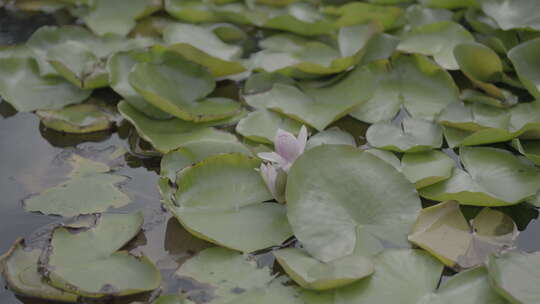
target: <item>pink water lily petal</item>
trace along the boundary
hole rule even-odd
[[[258,153],[257,156],[262,159],[270,162],[278,164],[280,167],[285,166],[287,166],[288,162],[288,161],[281,156],[275,152],[260,152],[262,153]]]
[[[293,162],[301,153],[301,148],[296,137],[292,134],[283,130],[279,129],[276,134],[274,145],[276,152],[285,159],[289,162]]]
[[[268,189],[274,198],[275,196],[276,198],[276,190],[277,170],[271,165],[269,165],[261,164],[260,168],[260,172],[263,179]]]

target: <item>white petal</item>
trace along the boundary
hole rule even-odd
[[[305,126],[306,125],[302,125],[297,139],[300,149],[300,153],[298,154],[302,154],[304,152],[306,145],[308,136],[307,129]]]

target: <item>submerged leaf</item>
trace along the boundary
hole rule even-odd
[[[27,211],[37,211],[46,214],[50,214],[61,215],[65,217],[70,217],[82,214],[87,214],[104,212],[111,207],[116,208],[122,207],[130,202],[129,197],[117,188],[116,184],[126,181],[127,177],[107,173],[110,169],[107,165],[77,156],[74,156],[71,160],[72,170],[68,176],[69,180],[58,185],[48,189],[37,195],[29,198],[24,201],[24,206]]]

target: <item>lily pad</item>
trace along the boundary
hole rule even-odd
[[[540,299],[540,294],[537,288],[540,279],[537,270],[540,265],[540,253],[529,253],[510,252],[499,257],[494,256],[489,259],[488,266],[490,281],[496,290],[511,303],[517,303],[530,304],[537,303]]]
[[[538,20],[537,16],[534,12],[540,9],[540,3],[534,0],[522,0],[518,1],[508,0],[481,0],[481,6],[484,13],[494,19],[500,28],[504,30],[509,30],[519,28],[536,30],[540,30],[540,20]]]
[[[512,62],[519,78],[523,84],[527,89],[535,98],[540,99],[540,62],[536,55],[540,49],[540,38],[525,42],[508,51],[508,57]]]
[[[179,149],[171,151],[163,156],[161,162],[161,168],[160,172],[161,176],[167,176],[170,180],[174,182],[179,171],[185,168],[212,156],[220,154],[241,153],[249,156],[252,154],[248,148],[241,143],[233,136],[224,138],[216,138],[204,139],[197,141],[189,142],[183,145]]]
[[[460,269],[474,267],[484,263],[489,255],[512,247],[514,240],[517,236],[517,227],[511,218],[503,213],[486,207],[472,220],[471,225],[467,222],[459,207],[459,203],[455,201],[448,201],[422,210],[411,235],[409,235],[409,240],[432,254],[448,267]]]
[[[205,97],[215,89],[215,82],[212,76],[204,67],[186,60],[183,56],[167,51],[163,54],[163,59],[161,63],[147,62],[140,62],[135,65],[129,75],[129,82],[133,88],[149,102],[156,107],[181,119],[198,122],[224,119],[239,114],[241,107],[239,103],[227,98]]]
[[[31,249],[25,248],[23,240],[18,240],[8,253],[3,256],[0,261],[0,265],[2,265],[2,274],[6,280],[11,290],[21,295],[48,300],[67,302],[76,302],[78,298],[77,295],[55,288],[46,283],[39,271],[38,263],[42,250],[38,248]]]
[[[540,168],[535,167],[533,163],[524,158],[515,157],[509,151],[488,147],[462,147],[460,154],[460,158],[467,172],[456,167],[450,178],[442,182],[420,189],[420,195],[426,198],[438,201],[456,200],[465,205],[486,206],[505,206],[517,204],[535,195],[540,188]]]
[[[37,195],[25,200],[24,205],[25,209],[29,211],[37,211],[47,214],[52,214],[61,215],[65,217],[70,217],[82,214],[87,214],[104,212],[111,207],[118,208],[130,203],[129,197],[118,189],[116,185],[126,181],[126,177],[108,173],[110,169],[107,165],[77,156],[73,156],[71,160],[72,170],[68,176],[69,180],[58,185],[48,189]]]
[[[65,106],[79,103],[89,97],[91,91],[82,90],[61,78],[55,77],[50,77],[44,78],[39,75],[38,67],[36,61],[30,58],[0,58],[0,95],[18,111],[25,112],[40,110],[53,110],[60,109]]]
[[[513,146],[517,148],[519,152],[525,156],[537,165],[540,166],[540,141],[538,140],[529,141],[525,140],[515,139],[513,142]]]
[[[407,304],[506,304],[505,300],[496,293],[489,285],[486,268],[480,267],[461,272],[446,281],[436,290],[443,266],[423,251],[419,250],[387,250],[375,258],[375,273],[369,278],[331,292],[319,293],[302,293],[307,303],[320,304],[351,303],[373,303],[373,301],[383,301],[387,303],[397,302]]]
[[[340,78],[336,82],[324,87],[312,87],[298,83],[299,87],[295,86],[277,83],[268,91],[257,94],[245,95],[244,97],[247,103],[256,108],[266,108],[278,112],[307,124],[315,128],[320,131],[324,129],[333,122],[346,115],[356,107],[366,101],[371,97],[373,89],[373,79],[370,72],[364,68],[356,68],[344,77]]]
[[[211,126],[230,123],[234,120],[228,119],[204,123],[195,123],[175,118],[167,120],[154,120],[146,116],[124,101],[121,101],[118,105],[118,110],[124,118],[134,125],[138,133],[142,138],[151,143],[156,150],[162,153],[166,153],[179,148],[190,143],[206,140],[215,140],[219,141],[236,140],[235,136],[226,132],[211,128]]]
[[[260,41],[259,46],[263,49],[251,56],[249,62],[251,69],[257,70],[261,69],[270,72],[278,72],[295,78],[311,78],[321,75],[333,74],[344,71],[354,65],[387,58],[391,55],[397,45],[396,38],[382,33],[380,26],[373,24],[361,24],[340,28],[337,41],[338,49],[327,42],[312,40],[289,34],[277,34]]]
[[[439,151],[427,151],[429,152],[411,153],[405,153],[401,160],[401,170],[408,180],[415,183],[417,189],[423,188],[447,179],[450,177],[455,166],[454,160],[444,153]]]
[[[311,255],[325,263],[351,254],[362,235],[366,234],[373,238],[390,242],[398,246],[407,246],[406,235],[410,229],[420,209],[420,202],[414,186],[392,166],[372,155],[350,146],[332,145],[324,145],[307,151],[297,159],[289,172],[286,195],[287,201],[287,214],[295,235]]]
[[[454,9],[471,7],[475,7],[479,6],[479,4],[477,0],[420,0],[419,2],[423,5],[428,7],[437,8]]]
[[[84,21],[89,28],[98,35],[102,35],[110,33],[117,34],[123,36],[127,35],[132,30],[135,25],[135,20],[145,15],[149,15],[153,12],[159,10],[161,7],[160,1],[150,0],[132,0],[128,2],[121,0],[94,0],[87,14],[83,18]]]
[[[180,284],[185,284],[187,290],[182,290],[189,303],[200,303],[217,304],[238,303],[242,304],[255,303],[269,304],[273,303],[294,304],[301,304],[302,302],[296,299],[297,295],[295,288],[283,286],[279,278],[275,278],[268,267],[258,268],[254,261],[233,251],[222,248],[210,248],[200,252],[199,254],[182,265],[176,273]]]
[[[113,114],[97,104],[91,103],[87,103],[77,105],[67,106],[59,110],[40,110],[35,113],[40,117],[42,123],[48,128],[67,133],[77,133],[81,134],[108,130],[113,127]]]
[[[180,172],[177,178],[178,189],[175,194],[174,202],[164,197],[164,201],[166,206],[188,231],[200,238],[222,246],[244,252],[249,252],[273,246],[279,245],[293,235],[287,222],[284,206],[273,203],[262,203],[272,198],[259,174],[255,169],[260,166],[260,161],[241,154],[225,154],[210,157]],[[162,193],[166,196],[166,189],[162,189]]]
[[[335,145],[348,145],[356,147],[356,142],[353,136],[349,132],[344,131],[337,127],[332,127],[310,137],[306,145],[306,150],[314,148],[321,145],[326,145],[330,144]]]
[[[410,56],[399,56],[390,61],[383,60],[370,64],[369,68],[378,85],[372,98],[367,102],[358,107],[351,113],[352,117],[365,122],[372,123],[392,120],[400,110],[402,105],[413,118],[432,120],[449,104],[458,101],[459,97],[458,89],[451,76],[443,69],[422,55],[414,55]]]
[[[153,54],[143,51],[131,50],[133,51],[125,51],[116,53],[109,58],[107,65],[107,69],[109,76],[110,85],[113,90],[124,98],[124,100],[137,110],[151,118],[160,119],[170,118],[171,115],[162,111],[146,101],[144,98],[135,91],[129,82],[129,74],[136,63],[143,61],[150,61]]]
[[[408,21],[408,25],[412,28],[438,22],[445,21],[451,21],[453,14],[451,10],[440,8],[431,8],[420,5],[412,5],[407,8],[405,17]]]
[[[460,69],[453,52],[455,46],[465,42],[474,42],[474,37],[463,27],[460,24],[449,21],[441,21],[443,22],[434,23],[414,28],[414,29],[403,35],[402,40],[398,46],[398,50],[411,53],[418,53],[426,55],[433,56],[435,61],[445,69],[455,70]]]
[[[331,289],[347,285],[372,274],[373,272],[373,265],[368,258],[358,255],[351,255],[326,263],[321,262],[311,256],[302,249],[292,248],[288,248],[275,251],[273,253],[279,263],[285,270],[298,284],[304,288],[318,290],[324,290]]]
[[[94,222],[85,220],[72,226],[58,227],[53,232],[46,266],[48,277],[52,285],[58,288],[86,297],[101,297],[109,295],[123,296],[153,290],[159,286],[161,280],[159,271],[149,259],[144,256],[136,257],[125,251],[117,251],[122,247],[138,233],[143,223],[143,217],[141,213],[132,214],[105,214],[94,216]]]
[[[69,41],[85,42],[90,41],[96,38],[88,31],[82,27],[74,26],[65,26],[61,27],[51,26],[44,26],[35,31],[28,41],[27,45],[35,55],[36,60],[39,66],[39,71],[41,76],[45,76],[58,75],[58,73],[48,61],[47,56],[49,49]]]
[[[335,23],[337,27],[343,27],[358,24],[363,24],[375,21],[383,25],[384,29],[388,30],[396,28],[399,24],[399,18],[404,14],[404,10],[402,8],[391,6],[384,6],[360,2],[351,2],[340,6],[328,6],[323,8],[323,12],[336,17]]]
[[[508,141],[513,138],[521,136],[530,132],[534,135],[540,128],[540,102],[535,101],[530,103],[520,103],[512,107],[508,110],[479,103],[465,104],[458,103],[450,104],[441,114],[438,118],[438,122],[445,127],[444,132],[445,136],[450,147],[460,146],[468,146]]]
[[[419,152],[441,147],[442,143],[442,130],[438,124],[425,120],[409,118],[405,118],[399,125],[388,122],[381,122],[371,125],[367,131],[366,138],[369,144],[376,148],[399,152]]]
[[[263,109],[261,109],[250,113],[244,118],[240,120],[236,127],[236,132],[241,135],[253,141],[270,144],[273,143],[277,130],[281,129],[294,134],[297,135],[302,125],[300,122],[289,118],[278,113]]]
[[[185,24],[170,24],[165,28],[163,33],[164,39],[167,44],[171,45],[170,49],[181,54],[188,59],[209,68],[210,72],[216,77],[221,77],[241,73],[246,70],[239,61],[242,54],[242,48],[236,45],[228,44],[222,41],[211,29],[200,26]]]

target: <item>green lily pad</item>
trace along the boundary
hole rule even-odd
[[[474,37],[463,27],[460,24],[449,21],[441,21],[443,22],[434,23],[414,28],[414,29],[403,35],[402,40],[398,46],[398,50],[411,53],[418,53],[426,55],[433,56],[435,61],[445,69],[456,70],[460,68],[453,54],[454,47],[465,42],[474,42]]]
[[[0,58],[0,95],[18,111],[25,112],[40,110],[56,110],[68,105],[80,103],[90,95],[91,91],[82,90],[70,83],[58,77],[50,77],[44,78],[39,75],[38,67],[34,59],[28,58]]]
[[[371,96],[373,89],[373,79],[370,72],[364,68],[357,68],[345,76],[334,83],[323,87],[310,87],[306,85],[299,84],[299,87],[277,83],[268,91],[257,94],[245,95],[244,97],[247,103],[256,108],[265,108],[276,111],[315,128],[320,131],[324,129],[333,122],[346,115],[357,106],[368,100]]]
[[[437,8],[454,9],[472,7],[476,7],[480,4],[475,0],[420,0],[419,2],[423,5],[428,7]]]
[[[172,16],[183,21],[193,23],[201,23],[206,22],[208,23],[221,21],[214,13],[210,6],[204,2],[200,0],[192,0],[188,1],[180,0],[164,0],[164,7],[166,12]]]
[[[165,28],[163,33],[164,39],[167,44],[171,45],[170,49],[175,51],[192,61],[207,67],[215,77],[221,77],[241,73],[246,70],[239,61],[242,54],[241,47],[223,42],[211,29],[200,26],[185,24],[170,24]]]
[[[155,11],[159,10],[161,7],[160,1],[150,0],[133,0],[128,2],[121,0],[94,0],[87,14],[83,18],[84,21],[89,28],[98,35],[102,35],[110,33],[117,34],[123,36],[127,35],[132,30],[136,23],[135,20],[145,15],[149,15]]]
[[[382,33],[380,26],[373,24],[361,24],[340,28],[337,41],[338,49],[327,43],[320,41],[312,40],[289,34],[277,34],[260,41],[259,46],[263,49],[252,55],[249,61],[251,69],[282,73],[282,74],[298,78],[311,78],[322,75],[332,74],[344,71],[355,64],[368,62],[389,57],[395,49],[397,42],[396,38]]]
[[[455,166],[455,162],[447,155],[439,151],[427,151],[429,152],[409,153],[404,154],[401,160],[401,171],[409,181],[415,183],[417,189],[423,188],[447,179],[450,177]]]
[[[405,17],[408,21],[408,25],[412,28],[443,21],[451,21],[453,14],[451,10],[440,8],[431,8],[420,5],[412,5],[407,8]]]
[[[487,264],[488,265],[489,277],[493,287],[505,298],[512,303],[517,303],[530,304],[537,303],[540,299],[540,294],[537,288],[540,279],[537,270],[540,265],[540,252],[530,253],[510,252],[500,257],[492,256]]]
[[[369,279],[363,280],[340,289],[336,290],[336,296],[342,303],[390,303],[413,304],[423,303],[422,298],[430,296],[437,286],[443,267],[443,265],[423,251],[406,249],[399,250],[389,250],[385,251],[374,258],[375,272]]]
[[[162,295],[153,302],[151,303],[154,304],[181,304],[185,303],[179,295]]]
[[[364,233],[375,239],[387,241],[399,246],[408,246],[406,235],[410,229],[420,209],[420,201],[413,185],[387,163],[370,154],[350,146],[334,145],[324,145],[307,151],[296,160],[289,172],[286,195],[287,205],[287,214],[295,235],[311,255],[325,263],[351,254]]]
[[[349,132],[344,131],[337,127],[332,127],[310,137],[306,144],[306,150],[314,148],[321,145],[329,145],[327,144],[336,145],[348,145],[356,147],[356,142],[353,136]]]
[[[188,231],[200,238],[222,246],[244,252],[249,252],[273,246],[279,245],[293,235],[287,222],[284,205],[272,203],[262,203],[272,198],[265,185],[260,175],[255,169],[259,167],[260,161],[241,154],[225,154],[210,157],[180,172],[177,178],[178,190],[175,194],[175,200],[171,201],[164,197],[165,205]],[[162,193],[166,196],[166,189],[162,189]]]
[[[149,259],[144,256],[136,257],[125,251],[117,251],[122,247],[140,231],[143,221],[142,213],[132,214],[108,214],[96,215],[92,221],[82,220],[74,225],[56,228],[53,232],[46,266],[48,278],[53,286],[86,297],[101,297],[109,295],[121,296],[139,293],[152,290],[158,287],[161,280],[159,271]]]
[[[479,103],[465,104],[458,103],[450,104],[441,114],[438,118],[438,122],[444,126],[444,133],[450,147],[478,145],[507,141],[525,134],[535,134],[540,128],[540,102],[535,101],[530,103],[520,103],[512,107],[508,110]]]
[[[59,131],[69,133],[77,133],[82,134],[102,131],[111,129],[114,125],[113,120],[114,117],[112,113],[94,103],[86,103],[77,105],[67,106],[59,110],[38,110],[36,113],[46,127]]]
[[[215,125],[226,124],[234,121],[229,119],[204,123],[195,123],[174,118],[167,120],[153,120],[137,110],[125,101],[121,101],[118,105],[118,110],[123,117],[135,126],[139,135],[151,144],[158,152],[165,153],[180,148],[188,144],[204,140],[215,140],[219,141],[236,140],[235,136],[226,132],[217,130],[210,127]]]
[[[472,79],[484,82],[493,82],[500,81],[503,70],[502,62],[497,54],[491,49],[483,44],[470,42],[468,43],[463,43],[456,46],[453,51],[455,57],[461,70]]]
[[[18,240],[12,248],[0,259],[0,263],[3,277],[5,278],[10,289],[21,295],[48,300],[66,302],[76,302],[78,298],[77,295],[55,288],[46,283],[39,271],[38,263],[42,250],[38,248],[31,249],[25,248],[23,240]]]
[[[375,273],[368,279],[357,282],[345,287],[331,292],[319,293],[310,292],[302,294],[309,304],[365,303],[372,303],[385,301],[381,303],[427,304],[506,304],[505,300],[496,293],[489,285],[486,268],[480,267],[461,272],[446,281],[436,290],[442,269],[442,265],[423,251],[417,250],[388,250],[378,256],[375,260]]]
[[[41,76],[45,76],[58,75],[58,73],[48,61],[47,54],[50,49],[58,45],[71,41],[84,42],[91,41],[96,38],[88,31],[82,27],[74,26],[65,26],[61,27],[51,26],[44,26],[35,31],[27,42],[27,46],[32,50],[39,66],[39,71]]]
[[[540,168],[535,167],[533,163],[524,158],[515,157],[509,151],[488,147],[462,147],[460,155],[461,161],[468,172],[455,168],[452,176],[445,181],[420,189],[419,194],[426,198],[438,201],[456,200],[465,205],[486,206],[505,206],[517,204],[535,195],[540,188]]]
[[[273,303],[294,304],[302,304],[297,298],[297,294],[294,288],[282,285],[281,280],[272,275],[269,267],[258,268],[255,262],[235,252],[222,248],[210,248],[204,250],[181,266],[176,273],[179,282],[185,284],[187,290],[182,290],[185,297],[190,303],[226,304],[231,303],[245,304],[254,303],[269,304]]]
[[[540,62],[536,56],[540,50],[540,39],[535,39],[523,43],[510,50],[508,53],[508,57],[512,62],[519,78],[523,84],[527,89],[535,98],[540,99]]]
[[[185,144],[180,148],[172,151],[166,154],[162,157],[160,174],[167,177],[174,182],[179,171],[185,168],[212,156],[220,154],[241,153],[250,156],[252,154],[248,148],[238,141],[234,136],[229,137],[204,139],[197,141],[189,142]]]
[[[77,156],[74,156],[71,160],[72,170],[68,176],[69,180],[58,185],[48,189],[37,195],[25,200],[24,205],[25,209],[29,211],[37,211],[47,214],[52,214],[61,215],[65,217],[70,217],[82,214],[87,214],[105,212],[109,207],[117,208],[127,205],[130,201],[129,197],[118,189],[115,185],[127,181],[126,177],[107,173],[110,169],[107,165]]]
[[[275,112],[263,109],[260,109],[250,113],[244,118],[239,121],[236,127],[236,132],[252,141],[270,144],[274,142],[275,135],[278,129],[281,129],[291,133],[297,135],[302,125],[301,123]]]
[[[152,118],[159,119],[171,118],[171,115],[162,111],[146,101],[144,98],[135,91],[129,82],[129,73],[137,62],[151,61],[152,54],[144,51],[139,51],[133,50],[129,51],[118,52],[111,56],[107,64],[110,85],[113,90],[124,98],[124,100],[137,110]]]
[[[311,256],[302,249],[292,248],[288,248],[275,251],[273,253],[279,263],[294,280],[297,283],[304,288],[318,290],[324,290],[331,289],[347,285],[372,274],[373,272],[373,265],[369,259],[365,257],[357,255],[351,255],[326,263],[321,262]]]
[[[474,267],[484,263],[489,255],[500,252],[505,249],[512,247],[517,234],[517,227],[511,218],[503,213],[489,208],[484,208],[472,221],[470,226],[459,208],[459,203],[455,201],[448,201],[437,205],[423,209],[409,238],[411,242],[431,253],[444,264],[449,267],[460,269]]]
[[[519,102],[518,97],[507,90],[497,88],[497,95],[499,96],[494,96],[471,89],[466,89],[461,92],[461,98],[464,102],[475,103],[480,103],[495,107],[503,108],[507,108],[515,105]],[[486,85],[492,87],[491,84],[482,83]],[[500,93],[502,94],[502,99],[500,94]]]
[[[438,124],[426,120],[409,118],[406,118],[398,125],[388,122],[379,122],[370,126],[366,134],[366,139],[371,146],[381,149],[399,152],[418,152],[430,150],[434,148],[440,148],[442,144],[442,130]]]
[[[458,89],[451,76],[443,69],[422,55],[414,55],[410,56],[400,56],[390,61],[383,60],[370,64],[369,68],[378,84],[373,97],[367,102],[358,107],[351,113],[352,117],[365,122],[372,123],[391,120],[399,111],[402,105],[413,118],[432,120],[449,104],[458,101],[459,95]]]
[[[525,140],[515,139],[513,142],[513,146],[517,148],[519,152],[525,156],[537,165],[540,166],[540,141],[536,140],[533,140],[529,141]]]
[[[481,6],[484,13],[494,19],[500,28],[504,30],[507,30],[519,28],[536,30],[540,30],[540,22],[537,18],[535,12],[540,8],[540,4],[534,0],[522,0],[518,1],[506,0],[481,0]]]
[[[391,6],[384,6],[359,2],[352,2],[339,6],[329,6],[323,7],[323,12],[336,17],[335,25],[340,28],[357,24],[363,24],[375,21],[383,25],[384,29],[387,30],[393,29],[397,27],[399,23],[399,18],[404,14],[404,10],[402,8]]]
[[[100,60],[85,44],[74,41],[69,41],[57,45],[49,49],[47,53],[47,59],[56,71],[70,82],[83,89],[94,89],[108,86],[108,74],[104,67],[105,63]]]
[[[156,107],[181,119],[198,122],[224,119],[238,114],[241,108],[240,104],[230,99],[214,97],[206,98],[215,88],[215,82],[212,76],[204,67],[186,60],[183,56],[167,51],[163,55],[163,59],[161,63],[145,62],[136,63],[129,75],[129,82],[133,88],[149,102]]]

